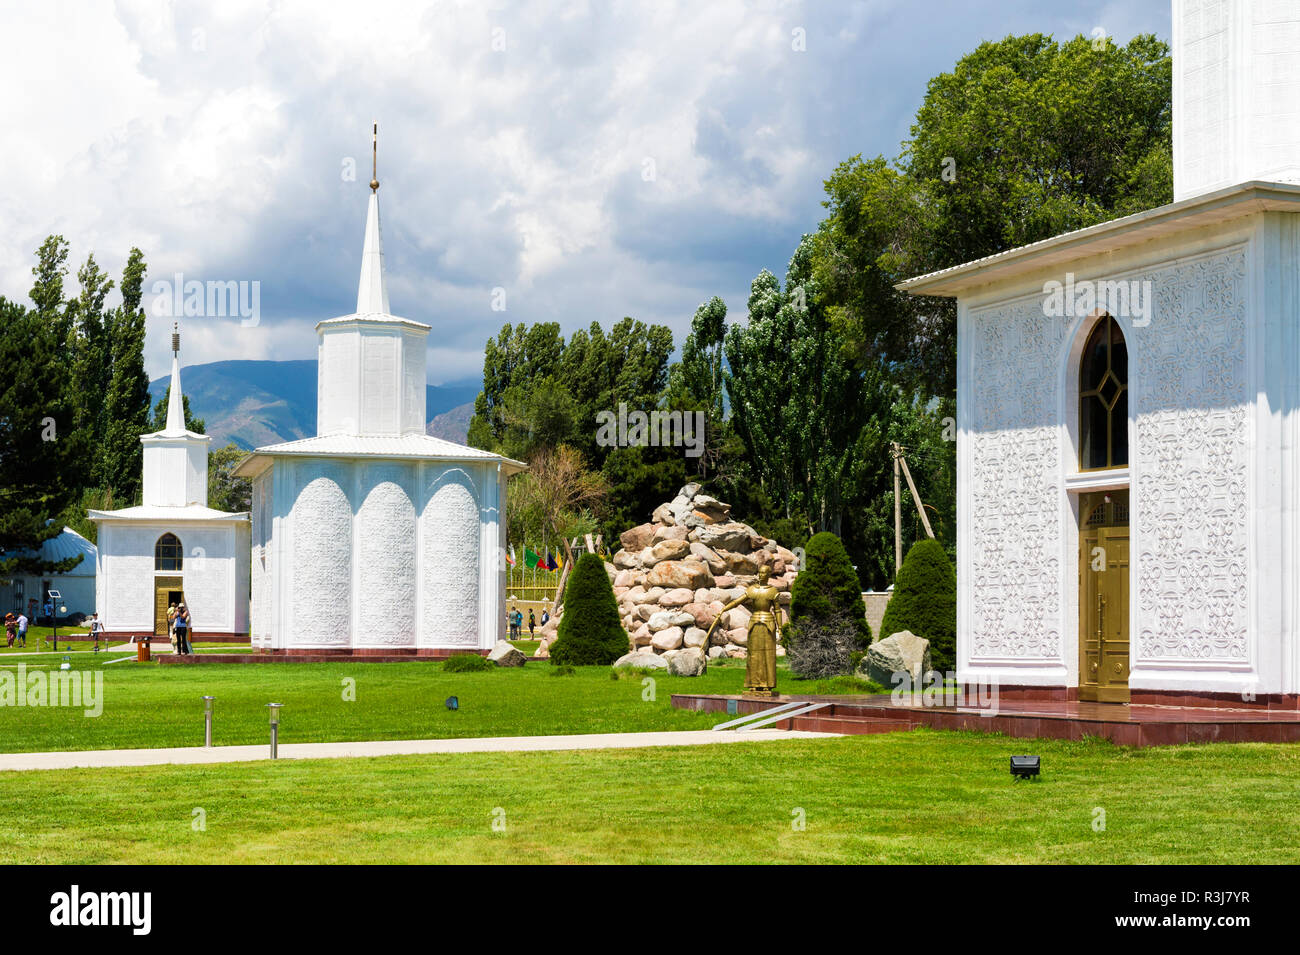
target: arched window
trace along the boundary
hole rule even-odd
[[[1110,315],[1104,315],[1095,325],[1087,340],[1081,361],[1079,382],[1080,406],[1079,446],[1081,470],[1121,467],[1128,464],[1128,412],[1127,349],[1120,327]]]
[[[155,547],[155,571],[181,571],[183,563],[183,551],[182,544],[176,536],[170,533],[166,533],[157,540]]]

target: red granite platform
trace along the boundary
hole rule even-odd
[[[153,658],[163,665],[305,663],[337,662],[358,663],[379,663],[425,661],[440,661],[454,655],[469,653],[485,656],[491,651],[464,651],[444,649],[382,651],[384,650],[365,650],[309,651],[291,652],[255,650],[249,653],[225,653],[204,651],[196,654],[182,655],[171,653],[160,653]]]
[[[735,712],[742,715],[794,701],[827,702],[832,705],[807,715],[773,724],[781,729],[814,730],[852,734],[884,732],[926,726],[942,729],[994,732],[1020,738],[1040,737],[1078,740],[1087,736],[1102,737],[1120,745],[1140,747],[1205,742],[1300,742],[1300,709],[1250,708],[1140,704],[1111,704],[1056,700],[1000,700],[995,708],[982,710],[969,706],[929,706],[893,703],[889,696],[782,696],[766,699],[721,695],[672,694],[673,707],[727,714],[729,701],[735,700]]]

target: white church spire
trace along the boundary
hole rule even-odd
[[[169,435],[177,435],[186,433],[180,377],[179,362],[179,337],[178,324],[174,323],[172,338],[173,359],[172,363],[167,416],[165,428],[163,433]]]
[[[379,184],[377,177],[377,122],[373,128],[372,151],[372,176],[364,244],[356,312],[360,314],[389,314],[389,305],[385,277],[377,195]]]

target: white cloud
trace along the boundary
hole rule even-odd
[[[151,276],[260,281],[263,322],[252,330],[230,323],[187,322],[186,360],[313,357],[315,321],[349,310],[355,293],[370,158],[369,123],[380,121],[379,173],[393,310],[432,325],[430,366],[442,381],[477,374],[483,342],[506,321],[557,320],[567,330],[628,315],[670,324],[680,340],[698,303],[716,293],[742,312],[750,280],[764,266],[780,273],[801,232],[813,230],[820,215],[821,182],[837,162],[856,152],[894,154],[929,79],[992,32],[1064,31],[1069,23],[1118,18],[1113,5],[1060,3],[1056,14],[1036,3],[952,5],[943,16],[924,15],[904,0],[837,4],[789,2],[526,3],[284,2],[49,2],[0,11],[0,87],[13,92],[0,99],[0,293],[25,298],[35,247],[52,231],[71,241],[73,272],[89,250],[115,275],[133,244],[145,251]],[[166,322],[153,322],[147,349],[151,373],[167,367]],[[1126,13],[1122,27],[1168,30],[1168,9],[1152,23]],[[488,307],[497,285],[508,290],[507,313]],[[792,50],[793,29],[805,30],[807,50]]]

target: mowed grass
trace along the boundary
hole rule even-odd
[[[1296,863],[1300,858],[1294,834],[1300,824],[1300,746],[1239,744],[1132,750],[1101,742],[1033,741],[922,730],[878,736],[657,749],[394,757],[180,767],[0,773],[0,863],[874,863]],[[1008,775],[1007,757],[1025,750],[1043,756],[1042,782],[1014,783]]]
[[[541,662],[480,673],[445,673],[437,662],[281,664],[211,664],[183,666],[135,663],[134,657],[72,654],[72,667],[84,673],[103,672],[102,714],[87,718],[82,708],[0,706],[0,753],[202,745],[203,737],[203,695],[215,696],[214,741],[217,745],[265,743],[269,736],[267,702],[282,702],[280,739],[285,743],[395,739],[571,734],[707,728],[725,717],[671,708],[672,692],[740,692],[744,678],[744,661],[710,666],[708,673],[695,679],[656,673],[649,688],[642,673],[611,680],[608,667],[580,667],[571,675],[553,675],[553,666]],[[25,658],[28,667],[53,665],[62,657]],[[455,695],[460,709],[449,712],[444,700]],[[13,672],[19,661],[5,661],[3,669]],[[799,684],[791,679],[786,685],[794,693]]]

